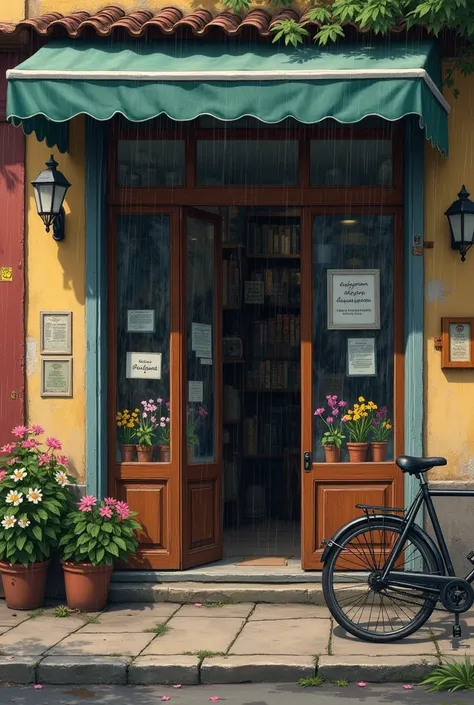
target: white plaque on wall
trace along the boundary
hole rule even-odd
[[[162,353],[133,352],[126,352],[126,377],[133,379],[161,379],[161,369]]]
[[[327,270],[327,326],[328,330],[343,329],[380,329],[380,270],[376,269],[366,270]]]
[[[155,310],[141,309],[143,310],[127,310],[127,332],[155,332]]]
[[[40,353],[46,355],[56,355],[61,354],[68,355],[72,355],[72,311],[40,311],[40,336],[41,348]]]
[[[449,357],[451,362],[471,362],[471,331],[469,323],[456,322],[456,323],[449,323],[449,345],[450,343]]]

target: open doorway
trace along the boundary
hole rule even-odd
[[[300,426],[301,413],[300,362],[300,209],[282,206],[262,207],[231,206],[211,209],[222,217],[223,322],[223,558],[226,563],[243,567],[284,567],[301,563],[300,509],[301,505]]]

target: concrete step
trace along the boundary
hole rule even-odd
[[[114,571],[111,582],[156,583],[176,583],[187,582],[210,583],[274,584],[313,584],[321,582],[321,571],[303,571],[299,566],[294,568],[249,567],[245,568],[228,565],[213,565],[179,571],[172,570],[168,571],[150,570],[122,570]]]

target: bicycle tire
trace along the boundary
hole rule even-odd
[[[362,640],[374,643],[387,643],[407,637],[421,628],[431,615],[436,605],[437,599],[429,595],[419,597],[422,601],[419,612],[406,626],[386,632],[378,633],[362,627],[351,620],[343,610],[335,594],[335,584],[342,585],[334,580],[336,563],[341,554],[342,550],[348,551],[347,547],[351,542],[364,534],[371,534],[365,539],[369,552],[372,544],[374,531],[388,531],[400,535],[403,529],[398,522],[391,522],[388,516],[386,519],[372,519],[365,525],[347,531],[341,538],[338,545],[330,554],[323,569],[322,578],[323,591],[327,606],[334,619],[341,627],[354,636]],[[424,563],[424,572],[432,574],[439,574],[439,564],[436,557],[428,543],[416,532],[410,531],[404,546],[413,545],[417,548]],[[384,599],[403,602],[394,596],[393,587],[377,595],[383,595],[382,608]],[[362,581],[353,580],[367,586],[367,594],[371,595],[371,586],[366,577]],[[405,604],[416,604],[406,600]],[[376,566],[380,570],[382,565]],[[354,589],[347,586],[347,590]],[[376,594],[372,589],[372,594]]]

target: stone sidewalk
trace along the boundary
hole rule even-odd
[[[296,682],[300,678],[320,675],[326,680],[414,682],[424,677],[442,660],[466,655],[474,651],[474,617],[462,615],[463,639],[455,645],[450,638],[453,621],[452,615],[436,612],[429,624],[411,638],[387,645],[374,645],[355,639],[333,624],[325,607],[307,604],[218,603],[196,604],[151,603],[113,604],[100,614],[70,613],[59,603],[31,613],[10,611],[2,600],[0,606],[0,682],[56,684],[179,684],[259,682]]]

